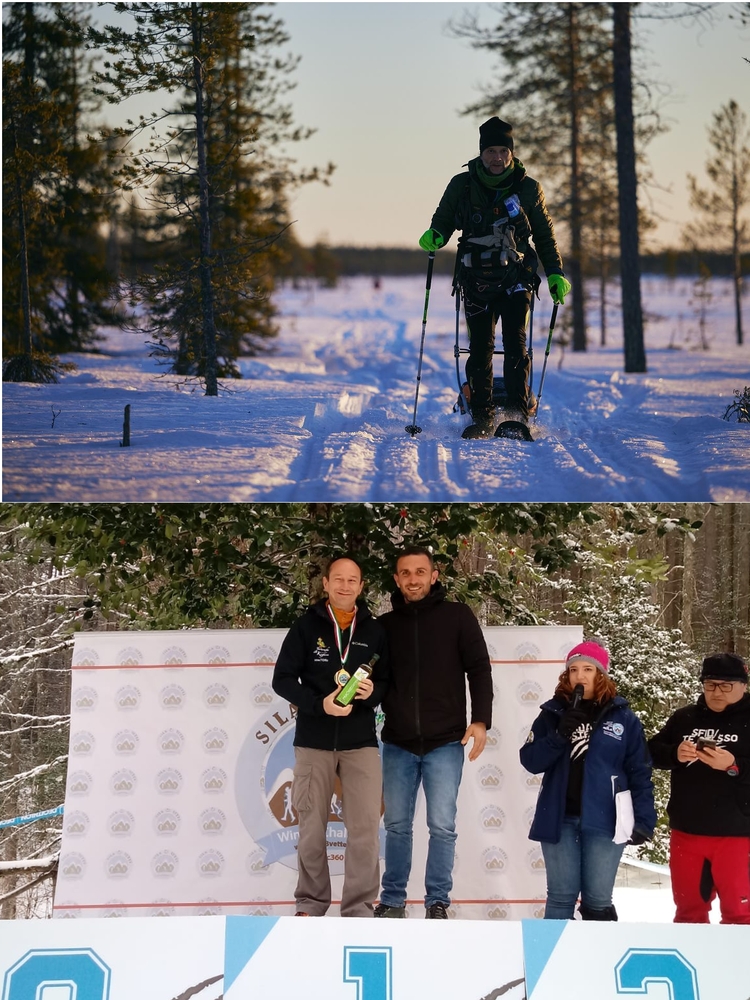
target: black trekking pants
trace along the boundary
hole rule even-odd
[[[469,355],[466,365],[466,375],[471,391],[471,407],[474,420],[492,413],[493,357],[496,323],[500,320],[504,355],[503,372],[508,400],[508,408],[519,411],[524,418],[528,417],[530,359],[527,353],[526,338],[532,291],[518,290],[509,295],[504,291],[496,298],[487,303],[474,302],[471,298],[471,290],[467,288],[464,298],[464,308],[469,337]]]

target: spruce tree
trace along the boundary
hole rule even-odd
[[[91,40],[112,56],[98,76],[102,93],[114,104],[134,94],[165,90],[176,96],[173,108],[114,130],[113,134],[130,140],[155,127],[154,137],[132,155],[120,171],[124,189],[145,191],[146,208],[153,210],[149,223],[159,262],[136,276],[133,292],[146,306],[147,314],[142,328],[173,373],[202,378],[208,396],[218,394],[218,377],[239,374],[234,361],[242,351],[255,353],[274,332],[270,296],[275,242],[287,224],[286,190],[294,178],[289,163],[271,156],[279,142],[304,138],[308,133],[292,126],[290,110],[279,101],[295,62],[278,59],[277,49],[288,40],[278,19],[261,12],[259,3],[118,3],[115,10],[133,15],[134,28],[111,27],[90,33]]]

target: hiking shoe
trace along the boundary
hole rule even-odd
[[[377,918],[405,918],[406,914],[406,910],[405,906],[397,907],[379,903],[374,909],[373,915]]]
[[[448,919],[447,906],[441,902],[437,902],[426,908],[425,919]]]

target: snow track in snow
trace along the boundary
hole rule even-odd
[[[565,355],[559,369],[560,346],[552,346],[534,443],[498,439],[463,441],[460,435],[469,418],[451,411],[458,392],[453,351],[455,312],[448,278],[433,280],[417,417],[423,432],[412,438],[404,429],[412,421],[424,291],[423,280],[385,278],[380,292],[366,279],[353,279],[334,290],[281,291],[281,333],[274,354],[241,360],[244,378],[215,399],[160,378],[145,349],[129,336],[110,329],[103,354],[73,356],[80,370],[52,387],[4,383],[3,500],[206,500],[469,501],[750,500],[750,427],[720,419],[735,389],[750,383],[750,348],[733,345],[731,301],[722,282],[714,282],[717,307],[709,351],[696,351],[687,338],[675,351],[676,331],[684,331],[685,283],[644,279],[644,300],[648,311],[667,317],[647,332],[648,374],[625,374],[613,319],[608,335],[614,346]],[[534,386],[537,390],[543,359],[540,333],[549,317],[549,301],[537,305]],[[124,404],[132,404],[132,447],[119,448]]]

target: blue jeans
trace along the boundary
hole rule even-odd
[[[549,919],[573,919],[578,894],[584,907],[594,910],[602,910],[611,905],[613,888],[624,844],[616,844],[607,835],[581,831],[580,817],[566,816],[563,822],[560,842],[556,844],[542,842],[541,846],[547,874],[547,897],[544,918]]]
[[[381,902],[389,906],[405,906],[407,885],[412,863],[413,825],[418,790],[421,783],[424,788],[429,839],[425,878],[425,907],[439,902],[449,906],[455,852],[457,799],[464,758],[464,748],[459,741],[435,749],[422,756],[413,754],[392,744],[383,744],[382,758],[386,840],[385,845],[385,869],[382,881]]]

